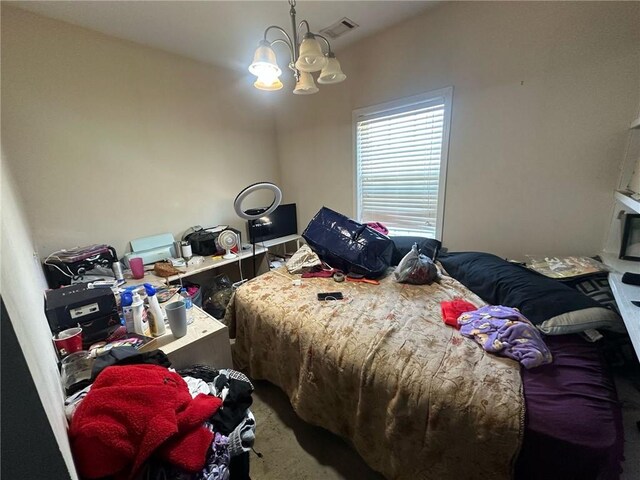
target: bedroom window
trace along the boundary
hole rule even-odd
[[[356,174],[356,195],[357,217],[360,222],[378,221],[386,225],[392,235],[415,235],[441,239],[442,233],[447,157],[453,87],[425,94],[354,111]]]

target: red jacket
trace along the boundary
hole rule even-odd
[[[218,410],[222,401],[215,397],[201,394],[192,400],[186,382],[177,374],[157,365],[108,366],[98,377],[74,414],[69,431],[70,440],[79,473],[85,478],[98,478],[111,475],[121,478],[133,477],[145,461],[154,453],[177,466],[189,471],[197,472],[203,468],[213,434],[201,424]]]

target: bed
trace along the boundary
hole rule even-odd
[[[553,365],[522,372],[517,361],[487,353],[481,347],[441,321],[440,302],[460,297],[480,307],[486,303],[451,276],[444,275],[439,283],[418,286],[395,283],[391,274],[381,279],[379,285],[346,282],[339,285],[327,278],[305,279],[301,287],[291,284],[295,277],[282,268],[253,279],[237,290],[227,310],[226,320],[235,343],[234,364],[255,378],[267,380],[285,390],[296,413],[305,421],[325,428],[349,440],[366,462],[389,479],[482,479],[617,478],[622,457],[622,430],[615,389],[596,347],[573,334],[555,337],[547,344],[556,358]],[[340,289],[346,298],[341,302],[318,302],[316,293]]]

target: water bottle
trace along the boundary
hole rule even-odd
[[[184,301],[186,308],[187,324],[191,324],[193,321],[193,303],[191,298],[187,292],[186,288],[183,287],[180,292],[180,294]]]

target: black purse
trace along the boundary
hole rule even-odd
[[[210,231],[219,227],[214,227],[211,229],[205,229],[201,228],[190,233],[183,238],[190,243],[193,255],[205,256],[216,255],[224,252],[224,250],[220,250],[217,242],[217,238],[220,232]]]
[[[184,236],[183,239],[190,243],[193,254],[202,256],[219,255],[225,254],[226,250],[219,244],[218,239],[220,233],[226,230],[231,230],[240,238],[240,233],[238,230],[225,226],[218,226],[209,228],[193,227],[194,231]]]

